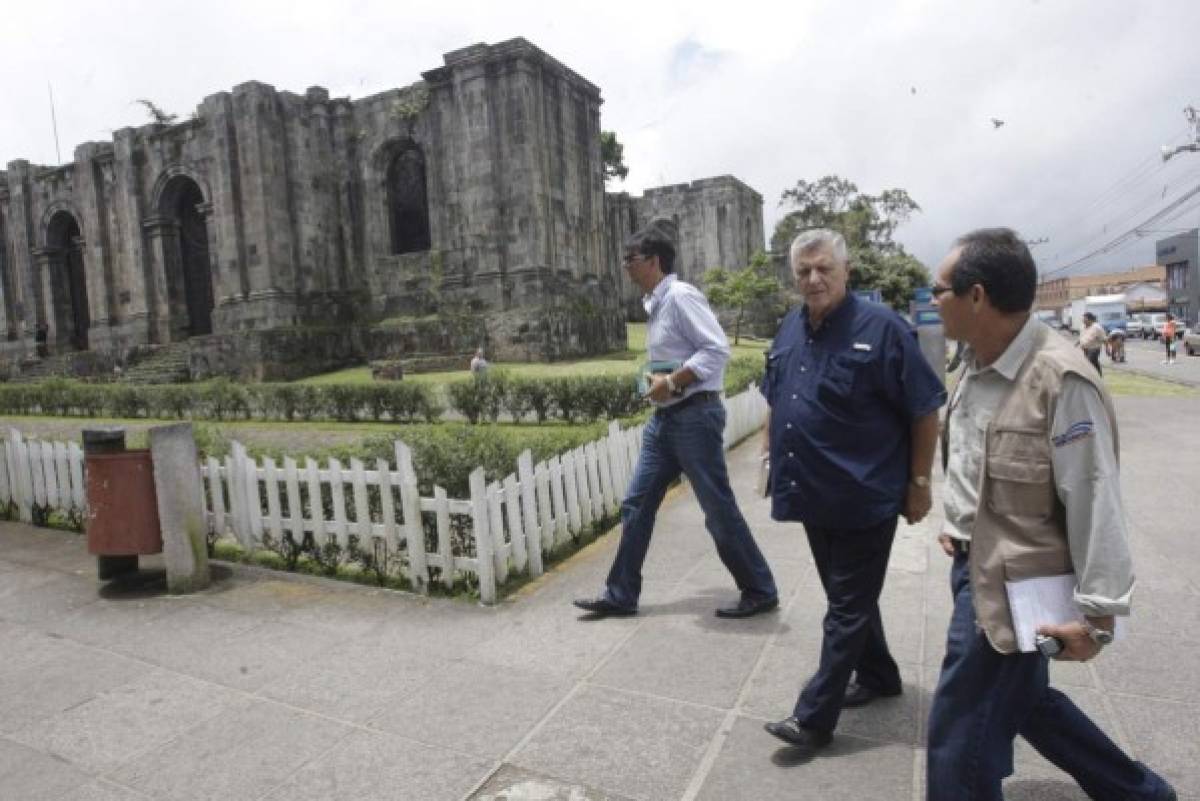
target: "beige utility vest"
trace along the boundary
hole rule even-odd
[[[1003,399],[985,434],[979,502],[969,553],[970,578],[976,619],[992,646],[1002,654],[1018,651],[1005,585],[1005,581],[1073,572],[1065,525],[1065,511],[1057,495],[1051,459],[1051,427],[1064,376],[1071,372],[1095,386],[1104,402],[1113,436],[1114,450],[1119,454],[1116,419],[1111,400],[1095,370],[1080,350],[1044,326],[1038,327],[1030,353],[1016,375],[1011,392]],[[956,400],[948,410],[942,432],[943,468],[948,465],[949,424]]]

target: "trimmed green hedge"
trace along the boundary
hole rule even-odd
[[[141,385],[88,384],[57,378],[40,384],[0,386],[0,414],[137,418],[233,420],[244,419],[295,421],[332,420],[363,420],[400,422],[437,421],[444,412],[433,387],[422,384],[386,383],[362,385],[240,384],[221,379],[204,384],[147,386]]]
[[[373,384],[242,384],[223,379],[196,385],[158,385],[92,384],[55,378],[40,384],[0,386],[0,414],[63,416],[215,420],[348,421],[435,422],[445,413],[437,388],[424,383],[384,382]],[[627,417],[646,409],[633,376],[592,375],[546,378],[516,377],[502,370],[493,370],[479,377],[446,383],[445,394],[449,408],[471,423],[494,422],[505,416],[518,423],[532,419],[542,424],[554,418],[572,424]],[[748,384],[762,379],[763,359],[744,356],[731,359],[725,374],[725,390],[729,396],[744,391]]]

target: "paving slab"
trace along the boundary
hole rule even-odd
[[[312,760],[273,792],[264,797],[264,801],[389,801],[404,799],[427,801],[458,801],[493,770],[491,761],[450,750],[435,748],[391,734],[355,730],[329,750]]]
[[[727,801],[731,799],[810,799],[814,801],[860,801],[864,799],[909,799],[911,794],[915,749],[908,745],[880,742],[852,736],[841,736],[810,760],[797,760],[794,749],[782,743],[763,730],[761,720],[738,717],[723,749],[697,796],[700,801]]]
[[[584,687],[566,701],[509,761],[517,766],[554,776],[567,777],[586,785],[639,800],[680,798],[724,716],[723,711],[602,687]]]
[[[245,699],[242,703],[197,726],[161,747],[143,754],[112,773],[111,778],[151,797],[165,801],[228,801],[232,799],[256,799],[284,782],[309,761],[332,748],[353,730],[334,721],[261,701]]]

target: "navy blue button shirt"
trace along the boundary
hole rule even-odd
[[[796,520],[815,526],[852,529],[869,527],[901,513],[909,480],[911,423],[945,404],[945,388],[920,351],[915,331],[892,309],[848,295],[815,332],[810,326],[805,308],[795,309],[786,316],[769,350],[762,392],[771,407],[770,446],[770,473],[773,519]]]

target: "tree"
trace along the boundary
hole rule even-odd
[[[174,123],[178,115],[167,113],[159,107],[153,102],[147,99],[139,99],[135,102],[144,106],[156,125],[170,125]]]
[[[929,275],[925,267],[893,239],[897,228],[921,208],[903,189],[888,189],[875,196],[861,193],[854,183],[835,175],[828,175],[815,182],[801,180],[792,188],[782,192],[780,203],[793,209],[778,222],[772,237],[772,250],[785,253],[797,233],[810,228],[827,228],[838,231],[846,238],[851,264],[850,288],[879,288],[886,302],[898,309],[906,309],[917,287],[929,284]]]
[[[770,259],[766,253],[760,251],[754,254],[746,267],[738,270],[728,270],[718,267],[707,270],[701,280],[709,301],[715,306],[737,310],[734,345],[740,342],[740,328],[747,309],[779,292],[780,286],[772,270]]]
[[[623,180],[627,177],[629,171],[623,160],[623,146],[617,139],[615,132],[601,131],[601,153],[604,177],[606,181],[613,177]]]

